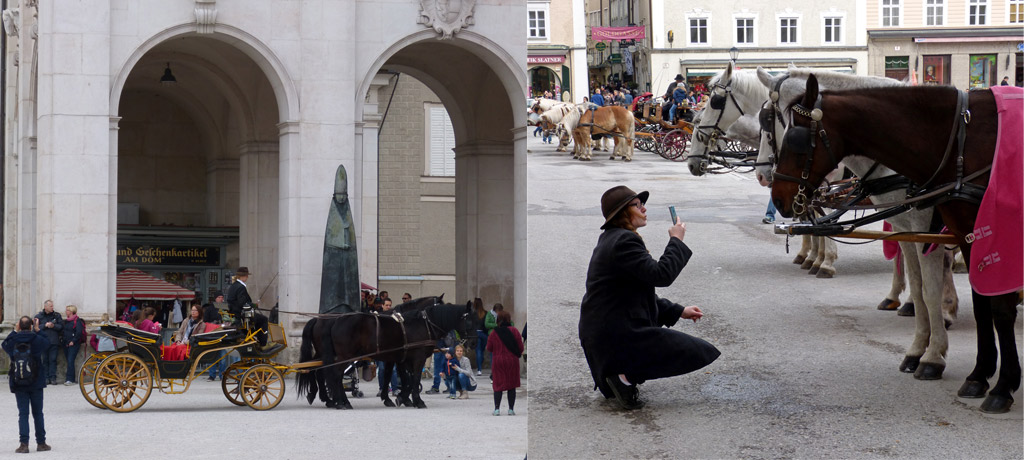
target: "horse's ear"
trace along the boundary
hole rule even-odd
[[[727,64],[727,66],[720,81],[720,82],[725,81],[731,81],[731,78],[733,70],[733,65],[731,61]]]
[[[808,77],[806,84],[806,91],[800,105],[802,105],[809,108],[814,106],[819,94],[819,88],[816,76],[812,72]]]
[[[771,82],[772,78],[771,74],[764,69],[759,65],[756,70],[757,75],[762,84],[766,87],[770,89],[771,87]]]

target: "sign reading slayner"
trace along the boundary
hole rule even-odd
[[[139,245],[117,245],[117,264],[146,265],[176,265],[199,266],[220,266],[220,247],[191,247]]]
[[[561,63],[565,62],[565,55],[559,56],[528,56],[528,64],[552,64]]]
[[[592,39],[596,41],[606,40],[607,41],[635,39],[645,39],[645,27],[641,26],[634,27],[591,27]]]

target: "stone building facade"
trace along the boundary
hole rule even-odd
[[[524,321],[526,296],[525,121],[520,112],[525,96],[525,4],[508,0],[446,2],[416,1],[154,0],[86,0],[74,2],[7,1],[4,13],[4,186],[3,261],[4,321],[36,311],[45,299],[78,306],[86,320],[115,311],[116,273],[128,263],[117,256],[119,247],[132,239],[150,245],[213,247],[217,256],[200,267],[183,260],[159,270],[179,271],[206,294],[219,286],[236,266],[247,266],[254,272],[249,291],[290,311],[317,311],[325,221],[338,164],[346,166],[362,280],[375,283],[393,249],[382,245],[380,220],[388,190],[381,188],[381,168],[393,159],[378,149],[378,134],[387,109],[383,94],[393,74],[408,75],[427,86],[451,116],[456,176],[438,192],[451,206],[454,290],[445,298],[457,302],[484,295],[512,306],[518,321]],[[422,189],[434,186],[420,178]]]

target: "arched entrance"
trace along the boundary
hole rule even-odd
[[[542,94],[546,91],[552,92],[553,94],[561,92],[562,86],[561,82],[556,72],[549,68],[544,66],[538,66],[529,70],[530,86],[532,92],[534,96]]]
[[[420,210],[408,218],[425,229],[436,230],[431,219],[440,214],[424,209],[444,209],[444,187],[450,187],[455,202],[447,204],[453,212],[450,232],[431,244],[410,243],[381,231],[378,241],[368,241],[366,231],[361,246],[372,250],[373,266],[361,259],[361,273],[376,273],[384,286],[390,280],[422,278],[423,294],[438,294],[438,284],[429,281],[432,260],[453,264],[454,292],[446,292],[446,300],[461,303],[479,296],[488,305],[499,302],[511,309],[516,320],[525,322],[525,123],[515,118],[524,95],[521,71],[514,70],[522,64],[487,47],[487,42],[466,31],[451,40],[439,41],[430,30],[411,36],[387,49],[367,73],[359,94],[366,97],[355,105],[363,127],[361,135],[357,134],[357,163],[377,162],[381,168],[376,184],[365,183],[363,196],[381,195],[377,202],[364,201],[364,216],[374,216],[376,228],[385,228],[385,220],[402,217],[393,207],[407,205]],[[406,151],[377,145],[382,118],[396,116],[387,109],[390,91],[395,79],[412,77],[434,94],[450,117],[454,139],[454,181],[446,186],[445,178],[431,173],[427,151],[420,145],[431,141],[414,135]],[[404,172],[398,172],[413,181],[417,191],[397,201],[383,199],[392,170],[383,169],[390,161],[389,155],[411,155],[419,158]],[[417,266],[390,262],[403,243],[421,263]],[[430,124],[424,117],[431,112],[420,108],[417,115],[420,127]]]
[[[282,108],[278,104],[279,83],[273,85],[259,62],[223,36],[187,34],[155,38],[149,49],[141,49],[122,79],[123,83],[117,96],[116,138],[111,147],[116,150],[118,219],[116,271],[134,267],[198,292],[204,302],[226,287],[232,271],[242,264],[255,271],[249,291],[264,294],[264,302],[276,299],[276,286],[271,282],[278,265],[279,170]]]

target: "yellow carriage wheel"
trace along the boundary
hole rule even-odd
[[[148,399],[152,390],[152,374],[146,363],[138,357],[129,353],[116,353],[104,359],[96,368],[94,385],[96,398],[107,408],[117,412],[131,412],[142,406]]]
[[[105,352],[91,354],[83,364],[79,372],[78,379],[80,390],[84,398],[92,405],[100,409],[107,409],[96,397],[94,381],[96,370],[100,363],[111,353]]]
[[[234,363],[228,367],[221,376],[222,390],[227,399],[233,404],[245,407],[246,403],[240,395],[240,385],[241,377],[247,368],[241,366],[241,363]]]
[[[256,410],[269,410],[278,405],[283,398],[285,390],[284,374],[273,366],[266,364],[259,364],[252,367],[242,375],[239,387],[240,394],[246,405]]]

